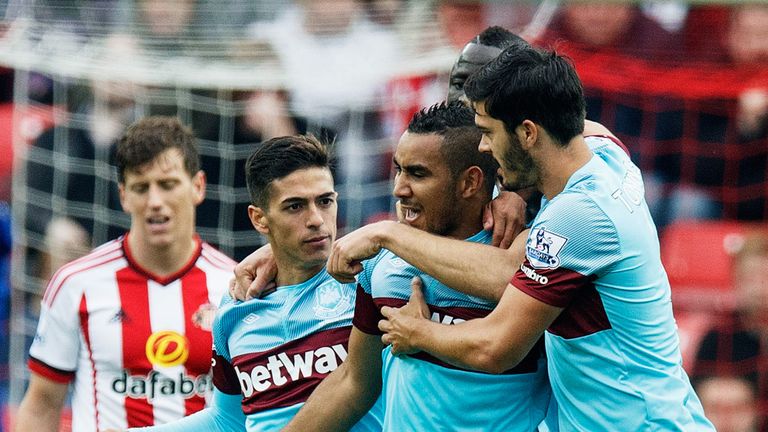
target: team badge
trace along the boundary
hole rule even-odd
[[[349,310],[351,306],[351,299],[349,294],[341,285],[334,281],[330,281],[318,287],[315,291],[315,301],[313,307],[315,314],[318,318],[325,319],[336,317]]]
[[[560,266],[560,260],[558,256],[568,239],[550,231],[547,231],[545,227],[541,227],[532,229],[527,241],[526,250],[526,255],[530,263],[531,267],[539,269],[554,269]]]
[[[209,332],[211,331],[216,311],[216,307],[210,303],[202,304],[192,316],[191,319],[193,323],[196,327]]]

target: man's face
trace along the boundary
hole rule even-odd
[[[452,102],[464,97],[464,84],[469,76],[481,68],[481,67],[495,58],[503,51],[499,48],[475,43],[471,42],[466,45],[453,67],[449,77],[449,85],[447,101]]]
[[[538,177],[538,168],[528,152],[523,149],[519,140],[516,136],[509,134],[504,126],[503,122],[488,115],[485,109],[485,102],[474,102],[475,113],[475,123],[482,133],[482,138],[478,148],[481,153],[491,153],[500,166],[499,170],[503,187],[510,191],[516,191],[537,185]]]
[[[249,207],[249,215],[254,223],[266,227],[258,230],[269,237],[274,254],[299,268],[312,268],[326,264],[337,229],[337,194],[334,189],[333,178],[329,169],[318,167],[296,170],[287,176],[273,181],[270,185],[268,209]]]
[[[131,235],[146,243],[149,247],[161,249],[169,247],[177,242],[190,241],[195,230],[195,209],[203,200],[205,193],[205,177],[201,171],[192,176],[185,170],[183,158],[178,149],[169,149],[162,153],[145,165],[134,171],[129,170],[124,173],[124,182],[119,185],[120,198],[124,210],[131,215]]]
[[[451,235],[459,222],[460,214],[456,204],[458,199],[456,180],[452,175],[440,152],[443,137],[433,134],[413,134],[405,131],[399,142],[393,160],[396,171],[393,194],[400,201],[402,222],[419,229],[439,235]]]

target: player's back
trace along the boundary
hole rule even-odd
[[[355,301],[354,285],[339,283],[323,270],[307,281],[296,285],[279,287],[276,291],[260,299],[246,302],[236,302],[228,298],[223,301],[214,324],[215,363],[214,368],[214,382],[219,390],[229,394],[241,394],[247,431],[268,431],[279,430],[291,420],[320,382],[346,359],[348,343]],[[381,431],[381,406],[377,405],[356,424],[352,431]],[[226,379],[222,374],[225,369],[235,372]]]
[[[672,311],[669,285],[660,259],[657,234],[645,201],[641,174],[624,151],[607,139],[590,137],[588,141],[595,154],[588,163],[571,176],[562,192],[549,201],[545,201],[541,212],[534,222],[528,242],[526,265],[543,286],[552,281],[563,281],[549,287],[556,294],[552,303],[565,309],[547,331],[546,338],[553,390],[560,404],[561,430],[599,430],[619,427],[623,430],[711,430],[682,367],[678,338]]]

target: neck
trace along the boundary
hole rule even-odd
[[[186,242],[178,242],[164,248],[159,248],[147,244],[138,236],[128,234],[128,243],[132,257],[137,264],[145,270],[155,275],[162,276],[166,276],[171,275],[181,270],[191,259],[197,248],[196,241],[191,238]]]
[[[457,214],[459,215],[458,224],[455,228],[444,236],[461,240],[464,240],[474,235],[483,230],[483,219],[484,207],[490,199],[481,203],[479,199],[477,202],[472,202],[471,205],[464,206]]]
[[[281,259],[275,256],[275,258],[277,269],[277,276],[275,280],[277,287],[280,287],[294,285],[302,283],[310,279],[323,269],[325,263],[307,267],[303,267],[287,263],[288,260]]]
[[[540,170],[540,175],[538,187],[541,192],[550,200],[563,191],[568,181],[573,174],[587,163],[592,158],[592,153],[584,140],[583,135],[576,135],[564,148],[553,142],[549,142],[544,146],[536,159]]]

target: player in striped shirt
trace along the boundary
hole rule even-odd
[[[205,175],[199,168],[199,158],[192,132],[176,119],[168,117],[148,117],[130,125],[116,147],[120,198],[123,208],[131,217],[130,231],[119,239],[106,243],[89,254],[62,267],[52,278],[43,297],[39,325],[29,354],[30,384],[16,417],[16,431],[56,431],[69,386],[72,383],[72,428],[84,432],[169,422],[202,409],[210,388],[211,326],[215,309],[225,291],[234,262],[195,235],[195,210],[205,196]]]
[[[214,340],[213,372],[215,389],[212,407],[174,423],[145,429],[157,432],[196,431],[273,431],[281,429],[297,412],[320,382],[346,360],[355,301],[355,287],[351,284],[342,284],[330,277],[324,268],[336,233],[337,197],[325,147],[311,136],[290,136],[271,139],[260,145],[246,162],[246,176],[252,203],[247,212],[255,228],[268,238],[277,268],[276,289],[261,298],[243,302],[225,298],[217,314],[213,329]],[[356,424],[349,424],[353,431],[372,432],[381,430],[380,405],[368,411],[376,399],[375,395]]]

